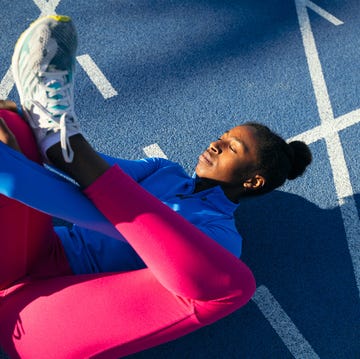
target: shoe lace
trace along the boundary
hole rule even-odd
[[[72,162],[74,155],[73,149],[70,144],[68,132],[73,133],[68,130],[78,130],[77,122],[73,104],[73,94],[72,84],[68,81],[69,71],[60,71],[50,72],[41,72],[37,75],[42,79],[41,84],[45,89],[46,98],[44,100],[45,106],[38,101],[32,99],[32,103],[45,115],[40,117],[39,122],[40,127],[45,128],[49,131],[57,132],[60,131],[60,142],[64,159],[67,162]]]

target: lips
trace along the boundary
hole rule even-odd
[[[206,151],[199,156],[199,160],[204,163],[211,166],[212,164],[213,166],[213,164],[210,154]]]

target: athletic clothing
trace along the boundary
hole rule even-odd
[[[124,160],[103,156],[109,164],[118,164],[121,168],[144,188],[164,203],[171,208],[236,256],[240,257],[242,240],[236,229],[233,214],[237,206],[226,197],[219,186],[193,194],[197,179],[189,177],[182,167],[176,163],[160,158],[153,158],[134,161]],[[111,238],[101,233],[86,229],[75,225],[73,229],[63,228],[55,229],[62,241],[72,269],[77,274],[108,272],[143,268],[144,264],[142,260],[128,243]]]
[[[15,135],[23,153],[33,161],[27,160],[24,156],[5,145],[0,141],[0,194],[0,240],[0,296],[7,291],[9,286],[30,275],[34,278],[64,274],[72,274],[61,242],[53,230],[52,217],[5,196],[10,193],[16,194],[21,186],[28,187],[27,191],[31,194],[32,188],[36,188],[36,176],[29,171],[22,172],[13,177],[10,169],[12,164],[16,164],[15,169],[20,168],[22,161],[41,167],[33,162],[40,162],[41,158],[30,129],[18,115],[9,111],[0,110],[0,117],[4,118],[8,126]],[[24,200],[28,200],[25,195]]]
[[[119,358],[177,338],[222,318],[247,303],[255,291],[255,282],[251,272],[244,263],[189,222],[155,198],[115,165],[83,192],[103,215],[98,221],[103,224],[104,216],[115,230],[121,233],[146,264],[147,268],[132,271],[83,275],[71,275],[61,248],[61,243],[50,226],[32,228],[27,213],[15,210],[5,218],[0,214],[0,264],[7,255],[17,255],[6,251],[10,242],[15,246],[24,245],[24,258],[13,258],[8,264],[16,267],[19,261],[27,262],[27,254],[34,254],[43,272],[34,273],[35,267],[29,265],[24,272],[20,264],[17,281],[11,285],[7,284],[5,266],[0,297],[0,344],[12,359],[43,358],[55,357],[60,358]],[[41,200],[35,201],[41,209],[48,208],[49,196],[41,196],[43,177],[43,173],[34,169],[23,156],[15,156],[20,162],[14,161],[12,169],[11,157],[15,154],[1,145],[0,181],[2,193],[25,197],[40,196]],[[28,170],[27,177],[20,181],[16,173],[21,161]],[[10,216],[12,225],[17,222],[19,231],[2,231],[6,227]],[[50,242],[45,252],[36,245],[46,243],[46,231]],[[52,192],[56,193],[58,180],[52,181],[48,176],[47,184],[53,183]],[[82,212],[80,222],[88,222]],[[24,235],[29,230],[33,232],[31,236]],[[52,270],[46,273],[46,264]],[[11,122],[11,115],[5,119]],[[10,157],[2,154],[11,153]],[[39,233],[41,241],[36,238]]]

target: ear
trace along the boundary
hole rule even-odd
[[[247,180],[243,183],[243,187],[247,190],[255,190],[260,188],[264,186],[266,181],[264,177],[260,175],[255,175],[255,176]]]

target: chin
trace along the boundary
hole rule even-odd
[[[201,172],[201,170],[199,170],[199,164],[197,164],[194,171],[196,175],[200,176],[199,175],[199,172]]]
[[[196,176],[199,176],[197,177],[202,178],[206,177],[206,171],[202,171],[201,168],[197,167],[196,166],[195,171]]]

